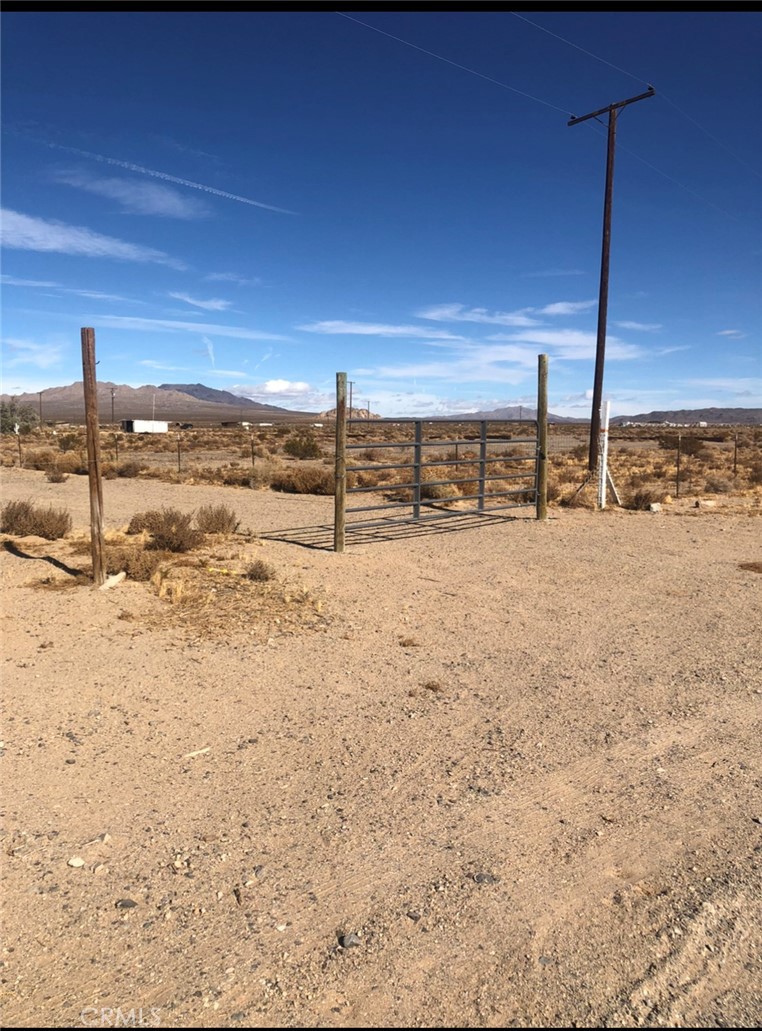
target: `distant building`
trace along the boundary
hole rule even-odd
[[[169,429],[169,423],[165,421],[147,420],[121,420],[121,426],[122,430],[127,433],[167,433]]]

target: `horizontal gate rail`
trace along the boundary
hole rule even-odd
[[[346,450],[361,450],[375,448],[412,448],[415,442],[410,441],[398,442],[377,442],[365,441],[357,444],[347,444]],[[439,439],[420,442],[421,446],[428,447],[459,446],[480,443],[481,437],[474,437],[463,439]],[[491,445],[536,444],[538,438],[498,438],[487,436],[486,440]],[[391,424],[379,420],[383,426]],[[361,420],[347,420],[348,423],[355,422]],[[420,423],[428,420],[415,420]]]
[[[484,459],[476,458],[469,458],[435,461],[425,463],[426,468],[441,466],[471,465],[483,462],[509,462],[530,461],[535,462],[536,454],[516,456],[491,456]],[[399,464],[373,464],[361,466],[347,466],[347,474],[365,471],[379,471],[384,470],[414,468],[415,462]]]
[[[527,479],[530,475],[534,478],[534,473],[524,473],[482,477],[478,476],[448,480],[430,481],[422,481],[421,486],[429,487],[453,485],[477,482],[488,482],[521,479]],[[381,493],[418,487],[418,481],[406,483],[392,483],[381,486],[377,485],[346,488],[348,493],[374,492]],[[457,498],[443,498],[438,500],[457,500]],[[493,497],[495,492],[488,492],[487,497]],[[353,511],[347,507],[346,512]]]
[[[347,513],[353,512],[355,513],[386,509],[408,508],[413,505],[413,501],[398,501],[396,502],[386,502],[381,504],[348,508]],[[449,503],[458,503],[463,501],[476,500],[480,498],[480,494],[471,494],[451,498],[424,500],[417,502],[420,506],[439,506]],[[513,496],[534,493],[533,489],[524,490],[495,492],[489,497]],[[534,499],[530,502],[515,505],[510,507],[525,507],[529,504],[534,504]],[[483,512],[489,512],[495,510],[491,505],[490,508],[479,510]],[[461,511],[455,514],[463,514]]]

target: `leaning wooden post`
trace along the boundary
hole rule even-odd
[[[94,585],[101,586],[105,581],[104,545],[103,534],[103,502],[98,417],[94,328],[81,328],[81,337],[88,465],[91,523],[91,549]]]
[[[538,357],[537,431],[536,510],[536,519],[541,520],[547,520],[547,487],[548,483],[547,464],[547,435],[548,431],[547,414],[547,386],[548,356],[541,353]]]
[[[335,509],[334,532],[334,552],[343,552],[345,541],[346,486],[346,454],[347,432],[346,392],[347,382],[347,373],[339,372],[336,376],[336,432],[335,455]]]

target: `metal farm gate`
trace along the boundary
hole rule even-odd
[[[537,519],[547,518],[547,356],[539,355],[536,434],[516,437],[491,431],[488,420],[427,420],[405,419],[373,420],[348,418],[346,403],[347,373],[337,373],[334,550],[344,551],[346,529],[403,523],[471,514],[483,515],[511,508],[535,507]],[[384,495],[385,501],[346,507],[349,495]],[[347,515],[381,512],[390,513],[370,520],[346,521]],[[463,432],[450,440],[439,434],[444,427],[455,424]],[[444,448],[453,449],[443,458],[435,453]],[[347,439],[350,425],[355,432]],[[425,436],[424,427],[429,427],[429,438]],[[351,460],[356,453],[361,463]],[[421,509],[437,509],[424,514]]]

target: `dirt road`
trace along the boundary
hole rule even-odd
[[[223,499],[262,541],[242,537],[218,544],[209,559],[220,572],[220,603],[234,570],[255,555],[273,564],[283,591],[317,600],[303,621],[248,616],[244,597],[227,623],[187,615],[129,579],[108,592],[74,584],[71,570],[88,562],[67,543],[17,538],[0,555],[3,592],[3,1020],[6,1026],[102,1026],[119,1012],[129,1026],[258,1027],[539,1026],[756,1026],[762,1017],[762,764],[760,754],[762,575],[746,565],[762,560],[760,506],[674,507],[659,513],[552,511],[552,520],[493,518],[453,532],[447,520],[422,532],[367,535],[338,556],[326,549],[332,499],[118,480],[104,483],[107,525],[123,528],[132,513],[168,503],[187,510]],[[4,495],[70,507],[80,536],[88,529],[87,485],[83,477],[49,485],[41,473],[4,469]]]

